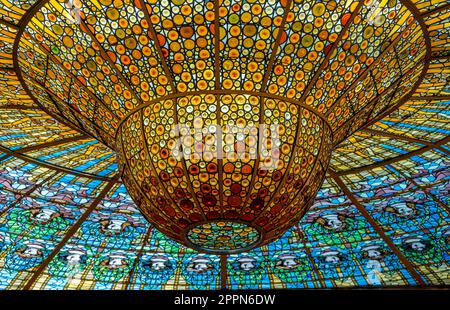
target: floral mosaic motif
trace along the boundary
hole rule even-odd
[[[241,289],[260,288],[267,273],[267,263],[261,255],[260,250],[256,250],[251,253],[245,253],[237,255],[230,255],[228,261],[227,270],[231,287]]]
[[[130,244],[136,239],[140,238],[145,232],[145,227],[131,216],[126,214],[105,212],[96,212],[81,226],[80,237],[90,244],[94,244],[100,246],[105,240],[108,244],[113,245],[117,248],[128,248]]]
[[[98,280],[106,282],[114,283],[124,279],[129,273],[131,269],[135,255],[136,254],[129,253],[122,251],[107,251],[109,252],[104,252],[96,259],[93,267],[93,271],[94,277]]]
[[[186,280],[193,289],[213,289],[217,284],[220,279],[220,268],[219,257],[211,255],[197,254],[192,254],[185,257],[183,262],[182,269],[181,273]]]
[[[315,253],[313,254],[315,258],[320,271],[324,278],[337,278],[344,279],[352,275],[356,266],[352,263],[352,259],[348,250],[344,250],[337,247],[327,247],[323,248],[315,249]]]
[[[6,225],[10,232],[19,235],[25,233],[37,238],[55,239],[69,227],[74,223],[78,212],[74,211],[69,207],[54,204],[43,201],[32,200],[25,197],[17,207],[10,209],[7,215],[7,220]]]
[[[140,259],[138,263],[136,272],[137,278],[137,282],[145,284],[149,289],[161,289],[163,284],[165,284],[175,273],[177,267],[177,263],[176,259],[172,256],[168,254],[162,253],[161,254],[155,253],[148,253],[143,255]]]
[[[19,243],[10,249],[5,259],[5,267],[11,270],[21,271],[28,270],[41,264],[46,257],[49,253],[48,245],[41,241],[31,241],[27,240]]]
[[[49,264],[48,268],[48,272],[55,277],[60,278],[65,278],[65,280],[81,275],[86,268],[92,256],[90,249],[72,245],[64,248],[59,252],[55,258]]]
[[[399,270],[403,269],[402,265],[394,253],[386,245],[379,241],[367,241],[361,245],[357,252],[357,255],[360,260],[361,264],[365,271],[368,284],[373,285],[381,285],[388,279],[393,279],[398,278]]]
[[[320,233],[333,232],[339,232],[353,229],[354,220],[355,214],[345,209],[343,210],[333,211],[314,212],[310,212],[307,217],[306,222],[311,224],[314,228],[312,228],[320,231]]]
[[[291,284],[298,283],[305,280],[310,280],[313,268],[309,259],[306,252],[302,251],[288,252],[290,251],[282,252],[275,252],[272,260],[271,258],[269,265],[270,271],[276,276],[284,283],[288,285]]]
[[[407,258],[415,263],[420,264],[436,264],[440,265],[443,261],[442,253],[443,253],[438,244],[433,240],[426,236],[415,234],[409,234],[401,236],[401,247],[404,253]]]

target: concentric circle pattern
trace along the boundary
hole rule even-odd
[[[231,252],[240,251],[254,247],[261,237],[260,233],[254,228],[238,222],[230,222],[220,221],[218,222],[212,222],[197,225],[189,230],[187,234],[187,241],[191,243],[191,246],[198,248],[200,251],[213,252],[220,252],[224,251]]]

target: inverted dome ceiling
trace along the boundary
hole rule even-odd
[[[245,254],[227,256],[201,255],[172,243],[155,231],[151,232],[136,210],[132,211],[132,202],[127,198],[123,187],[102,190],[107,183],[114,184],[116,169],[113,153],[94,140],[71,129],[83,126],[85,131],[94,135],[101,132],[97,125],[90,127],[73,108],[67,109],[51,91],[56,91],[56,79],[41,97],[41,108],[53,102],[51,115],[71,127],[66,127],[40,111],[21,88],[13,70],[14,38],[28,23],[39,7],[25,4],[21,8],[6,1],[0,9],[2,28],[2,51],[1,126],[2,136],[0,160],[3,168],[1,185],[2,197],[1,245],[2,287],[167,288],[192,288],[323,287],[336,286],[442,284],[446,283],[448,220],[448,178],[444,176],[448,170],[448,122],[446,118],[448,91],[446,17],[447,3],[438,1],[434,4],[401,2],[417,15],[416,35],[423,31],[425,43],[431,37],[428,55],[429,65],[422,66],[422,62],[413,63],[401,78],[386,86],[386,93],[393,95],[408,75],[415,94],[411,100],[401,100],[390,108],[384,99],[376,107],[384,112],[371,125],[353,135],[338,146],[332,158],[329,171],[333,178],[327,178],[315,204],[302,221],[277,242]],[[66,259],[81,258],[80,271],[67,269]],[[24,33],[15,40],[15,47],[25,48]],[[24,81],[35,90],[40,87],[32,83],[32,78],[23,73]],[[33,72],[42,65],[36,62],[36,69],[28,71],[25,62],[20,62],[22,73]],[[37,55],[43,51],[39,44],[30,49]],[[379,262],[381,267],[371,268],[369,262]],[[31,261],[27,255],[33,253],[37,255]],[[412,89],[405,87],[400,96]],[[63,69],[56,76],[66,76]],[[367,117],[359,117],[360,122],[365,122]],[[421,83],[423,69],[427,72]],[[416,75],[410,75],[417,65]],[[347,129],[341,130],[350,133],[355,129]],[[416,56],[421,59],[419,47]],[[339,194],[339,187],[346,190]]]
[[[322,182],[334,145],[387,109],[405,100],[422,80],[429,61],[430,51],[422,28],[411,11],[399,1],[380,3],[373,1],[306,2],[302,1],[197,2],[173,1],[139,1],[129,2],[104,0],[97,2],[76,1],[68,4],[44,1],[37,6],[26,25],[17,49],[18,71],[30,93],[45,109],[72,121],[72,125],[104,142],[118,153],[128,191],[145,216],[162,232],[181,243],[205,251],[226,253],[243,251],[269,243],[278,238],[306,212]],[[230,149],[241,143],[244,152],[230,156]],[[176,126],[185,126],[187,132],[172,133]],[[202,130],[200,141],[190,142]],[[270,145],[270,153],[262,150],[263,144]],[[240,141],[236,128],[243,131]]]

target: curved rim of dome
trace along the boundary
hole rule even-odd
[[[425,77],[429,68],[430,62],[432,57],[432,53],[431,40],[430,40],[428,28],[420,12],[416,6],[409,0],[399,0],[411,13],[419,24],[420,25],[425,42],[426,53],[424,59],[424,66],[420,75],[416,82],[411,89],[411,91],[406,95],[395,105],[383,112],[378,115],[372,120],[356,131],[358,131],[367,127],[373,124],[398,109],[413,96],[417,89],[420,85]]]
[[[191,224],[185,228],[183,233],[184,239],[183,241],[190,247],[202,253],[211,254],[236,254],[250,251],[251,250],[260,246],[264,240],[265,235],[263,230],[259,227],[257,225],[253,225],[253,223],[244,221],[239,219],[231,219],[227,220],[223,219],[214,219],[212,220],[196,222]],[[224,221],[236,223],[240,224],[244,224],[256,230],[259,236],[257,240],[253,242],[249,245],[245,247],[240,248],[231,250],[215,250],[202,247],[194,243],[190,240],[188,236],[188,232],[195,227],[199,226],[203,224],[207,224],[220,222],[224,222]]]
[[[71,128],[97,140],[109,148],[105,143],[96,137],[80,128],[76,128],[63,117],[56,115],[44,107],[34,96],[28,87],[23,77],[21,67],[20,69],[18,58],[18,50],[19,44],[22,39],[26,26],[33,17],[49,0],[38,0],[22,17],[19,22],[17,34],[14,41],[12,54],[13,60],[13,70],[25,92],[33,101],[38,107],[49,115]],[[426,53],[424,59],[424,66],[416,82],[408,93],[395,105],[381,113],[372,120],[360,128],[356,132],[373,124],[399,108],[410,99],[425,77],[429,67],[432,54],[431,43],[427,26],[419,10],[411,0],[399,0],[411,13],[415,20],[419,23],[425,42]],[[153,103],[156,101],[188,95],[190,94],[186,92],[181,94],[175,94],[156,99],[135,108],[133,111],[140,109]],[[363,170],[371,169],[372,164],[365,166],[361,166],[336,172],[340,174],[350,174],[354,169]],[[415,151],[404,154],[400,159],[396,157],[388,158],[379,163],[374,163],[378,166],[383,165],[384,161],[394,162],[410,156],[407,155]],[[268,93],[263,93],[255,92],[254,95],[262,95],[268,97],[273,97],[291,102],[288,98],[281,97],[276,95],[272,95]],[[123,118],[119,124],[121,124],[133,113],[131,113]],[[321,115],[314,112],[323,120],[325,119]],[[203,92],[192,92],[191,94],[198,94]],[[223,90],[215,90],[219,93],[224,92]],[[75,169],[73,174],[80,174]],[[214,91],[209,91],[206,93],[214,93]],[[311,107],[305,106],[309,111]],[[328,127],[328,121],[324,120]],[[97,179],[103,179],[99,175]],[[294,100],[293,103],[299,105]],[[64,170],[73,170],[69,168]],[[436,148],[432,146],[430,149]],[[235,92],[244,93],[237,91]]]
[[[107,144],[100,140],[96,137],[86,131],[74,126],[63,117],[56,115],[43,106],[37,99],[30,90],[28,86],[23,77],[21,68],[19,64],[18,57],[18,53],[19,43],[21,42],[23,34],[28,23],[33,17],[44,5],[51,0],[37,0],[31,7],[23,16],[20,20],[18,24],[18,29],[17,34],[14,41],[12,54],[13,60],[13,69],[21,85],[27,94],[40,109],[52,117],[61,122],[72,129],[85,134],[90,137],[99,141],[109,148]]]
[[[323,114],[316,111],[309,106],[304,104],[305,103],[300,103],[293,99],[259,91],[252,91],[230,90],[207,90],[203,91],[197,91],[177,93],[172,94],[161,97],[150,101],[138,106],[131,110],[130,110],[128,114],[118,122],[117,127],[115,131],[115,136],[116,140],[120,128],[134,113],[147,107],[153,104],[166,100],[170,99],[174,99],[198,95],[225,95],[229,94],[234,95],[250,95],[257,96],[263,98],[267,98],[276,99],[287,102],[291,103],[307,110],[320,118],[328,128],[331,134],[332,140],[334,140],[334,135],[331,127],[327,119]]]
[[[6,153],[4,157],[0,157],[0,163],[6,160],[11,157],[19,159],[45,168],[53,170],[57,172],[65,173],[86,178],[90,179],[103,181],[107,182],[114,179],[115,175],[120,174],[119,168],[116,173],[110,176],[103,176],[96,174],[91,173],[78,170],[77,169],[69,168],[53,163],[45,161],[40,160],[20,152],[20,150],[12,150],[0,145],[0,151]]]
[[[18,50],[19,44],[22,39],[23,33],[28,23],[43,6],[51,0],[38,0],[30,10],[24,15],[19,24],[19,30],[16,37],[13,48],[13,56],[14,70],[18,77],[20,82],[27,93],[33,100],[40,107],[51,116],[57,119],[63,119],[64,125],[68,121],[63,117],[56,116],[40,104],[29,89],[22,75],[22,71],[19,64],[18,57]],[[413,94],[425,76],[431,56],[431,44],[430,42],[427,28],[416,6],[409,0],[399,0],[399,2],[409,10],[414,19],[419,22],[426,45],[426,54],[424,58],[424,68],[410,92],[403,96],[403,97],[396,105],[391,107],[396,109],[409,99]],[[279,99],[296,104],[313,112],[317,115],[329,126],[328,119],[319,112],[312,109],[309,106],[291,99],[280,96],[274,95],[264,92],[258,92],[254,91],[250,92],[240,91],[233,91],[229,92],[225,90],[213,90],[209,91],[195,91],[190,94],[201,94],[206,93],[210,94],[223,93],[246,93]],[[118,124],[115,134],[117,137],[117,131],[121,124],[135,111],[154,103],[162,100],[180,97],[178,96],[189,95],[185,92],[183,93],[176,93],[152,100],[141,105],[130,111]],[[384,112],[376,117],[371,122],[381,118]],[[76,130],[82,130],[82,128],[76,128]],[[342,141],[335,141],[336,144]],[[97,136],[92,138],[94,138],[98,140]],[[360,0],[359,2],[366,1],[364,0]],[[87,134],[92,137],[92,135],[88,133]]]

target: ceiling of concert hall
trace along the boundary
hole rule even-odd
[[[250,289],[431,286],[449,285],[450,206],[450,4],[445,0],[88,0],[0,0],[0,289]],[[251,126],[276,124],[280,132],[280,157],[274,170],[255,169],[273,162],[256,158],[212,158],[206,150],[201,159],[172,159],[167,153],[174,140],[169,130],[176,121],[191,127],[233,125]],[[262,138],[245,140],[245,146],[259,150]]]

